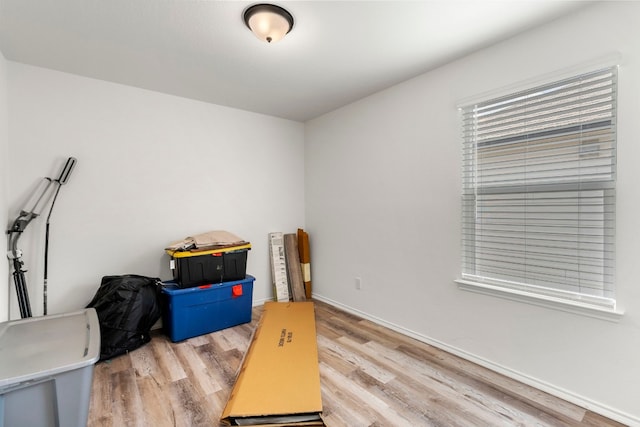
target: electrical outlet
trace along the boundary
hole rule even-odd
[[[362,288],[362,284],[361,279],[360,277],[356,277],[355,280],[355,289],[357,290],[361,290]]]

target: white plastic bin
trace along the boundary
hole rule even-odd
[[[98,318],[94,308],[75,312],[17,320],[0,323],[0,427],[54,426],[84,427],[87,423],[94,365],[100,355],[100,332]]]

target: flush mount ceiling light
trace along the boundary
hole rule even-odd
[[[294,21],[293,16],[286,10],[278,6],[271,4],[256,4],[246,9],[243,15],[246,26],[260,39],[269,43],[276,42],[282,39],[285,35],[291,31]]]

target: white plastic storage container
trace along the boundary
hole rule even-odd
[[[17,320],[0,323],[0,427],[40,426],[44,427],[55,426],[84,427],[87,423],[94,365],[100,355],[100,332],[98,318],[94,308],[90,308],[76,312]]]

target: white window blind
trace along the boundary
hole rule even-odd
[[[608,68],[462,108],[463,131],[462,278],[474,282],[610,307],[615,307],[614,280],[615,197],[616,165],[616,98],[617,68]]]

